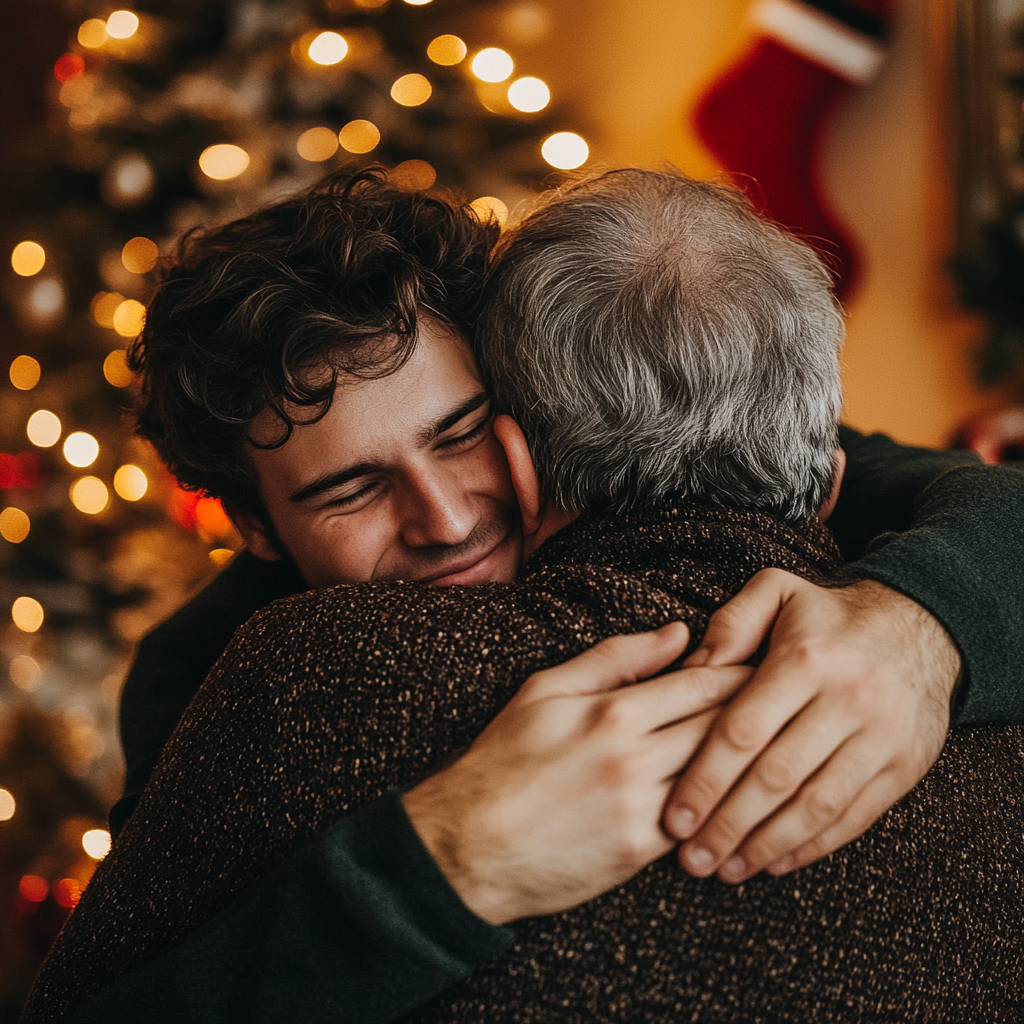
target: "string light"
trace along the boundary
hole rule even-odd
[[[17,655],[11,661],[9,667],[9,674],[14,685],[23,690],[30,692],[36,689],[41,677],[41,668],[35,660],[27,655]]]
[[[79,479],[72,484],[69,492],[72,503],[78,510],[86,514],[93,515],[100,513],[106,508],[109,500],[109,493],[107,487],[96,476],[86,476]]]
[[[123,499],[129,501],[138,501],[145,495],[148,488],[148,480],[144,471],[138,466],[131,464],[124,464],[114,473],[113,484],[115,492]]]
[[[550,91],[546,83],[536,77],[524,77],[517,80],[510,85],[507,93],[509,101],[514,108],[522,112],[536,112],[545,108],[550,103]]]
[[[558,132],[545,139],[541,148],[542,156],[552,166],[564,170],[574,169],[585,163],[589,156],[589,148],[584,139],[575,133],[567,132]]]
[[[132,37],[139,28],[139,18],[133,12],[126,10],[116,10],[108,18],[105,25],[106,31],[111,38],[122,40]]]
[[[101,327],[113,329],[113,318],[117,309],[125,299],[121,293],[101,291],[94,296],[90,303],[90,314],[97,325]]]
[[[86,21],[80,26],[77,37],[79,44],[86,48],[93,49],[101,47],[106,43],[108,36],[106,22],[101,19],[94,18]]]
[[[79,902],[82,890],[81,885],[76,878],[64,878],[57,882],[53,889],[55,898],[59,905],[67,909],[73,909]]]
[[[248,153],[241,147],[231,144],[218,144],[206,148],[199,157],[199,166],[206,176],[219,181],[232,179],[242,174],[248,167],[250,160]]]
[[[9,369],[9,377],[13,386],[18,390],[27,391],[32,390],[38,383],[41,377],[41,367],[38,361],[29,355],[20,355],[13,360]]]
[[[420,105],[427,101],[432,93],[432,86],[426,77],[417,73],[411,73],[400,77],[393,83],[390,93],[393,100],[401,105],[410,107]]]
[[[27,423],[26,433],[31,443],[40,448],[48,448],[56,444],[60,437],[62,430],[61,422],[57,416],[49,410],[41,409],[32,414]]]
[[[42,626],[44,619],[44,611],[42,605],[32,597],[22,596],[14,601],[11,611],[12,618],[16,627],[24,632],[34,633]]]
[[[424,191],[428,189],[435,183],[437,175],[435,169],[426,161],[415,159],[400,162],[393,170],[390,176],[391,180],[397,187],[406,191]]]
[[[111,835],[106,829],[92,829],[85,832],[82,837],[82,847],[88,856],[97,861],[102,859],[109,852],[111,845]]]
[[[215,548],[209,552],[209,557],[211,562],[218,567],[222,567],[228,563],[234,556],[235,552],[231,549],[225,548]]]
[[[381,8],[385,6],[389,3],[389,0],[354,0],[354,5],[359,8],[367,10],[373,10]]]
[[[405,0],[403,1],[411,6],[424,6],[432,1],[430,0]]]
[[[339,141],[342,147],[348,152],[358,154],[370,152],[379,144],[381,137],[379,129],[371,121],[358,119],[349,122],[339,131]]]
[[[26,900],[33,903],[42,903],[49,894],[49,886],[45,879],[37,875],[27,874],[21,877],[19,884],[19,893]]]
[[[486,222],[492,218],[502,225],[506,223],[509,211],[507,206],[500,198],[485,196],[474,200],[470,205],[481,221]]]
[[[121,260],[125,269],[134,274],[146,274],[155,267],[159,254],[159,248],[151,239],[138,235],[127,242],[122,249]]]
[[[471,69],[474,75],[482,81],[494,83],[505,81],[512,73],[514,66],[513,60],[507,52],[497,48],[485,48],[476,54],[471,64]]]
[[[16,802],[12,794],[6,788],[0,788],[0,821],[8,821],[13,817],[16,809]]]
[[[156,186],[156,174],[151,164],[146,157],[139,153],[126,153],[117,158],[104,172],[101,181],[101,191],[104,201],[109,205],[117,209],[134,207],[146,201],[152,194]]]
[[[68,463],[78,468],[84,468],[91,465],[99,455],[99,445],[96,439],[90,434],[78,431],[69,435],[64,442],[63,451],[64,456]]]
[[[141,332],[144,325],[146,309],[144,305],[136,300],[126,299],[119,304],[113,314],[112,323],[114,330],[123,337],[134,338]]]
[[[296,144],[296,148],[300,157],[311,162],[321,162],[327,160],[337,152],[339,145],[339,137],[330,129],[326,127],[316,127],[307,130],[300,135]]]
[[[427,54],[430,60],[439,65],[446,66],[458,65],[466,57],[468,50],[465,42],[459,36],[448,34],[437,37],[430,42],[427,49]]]
[[[106,357],[103,364],[103,374],[108,383],[117,388],[123,388],[129,386],[132,382],[132,374],[127,365],[125,350],[120,349],[114,349]]]
[[[322,66],[332,66],[341,62],[348,53],[348,44],[343,36],[335,32],[327,31],[317,34],[310,44],[307,51],[309,58],[315,63]]]
[[[22,510],[11,506],[0,512],[0,537],[9,542],[15,544],[23,542],[28,536],[31,528],[30,517]]]
[[[49,277],[38,280],[32,287],[27,298],[27,309],[30,314],[39,324],[43,325],[56,319],[63,310],[65,303],[65,293],[63,285],[57,278]]]
[[[67,53],[59,57],[55,63],[53,71],[55,79],[62,84],[76,78],[85,71],[85,61],[80,55],[73,53]]]
[[[41,245],[33,241],[24,241],[15,246],[11,256],[12,267],[18,276],[29,277],[38,274],[45,264],[46,256],[45,251]]]

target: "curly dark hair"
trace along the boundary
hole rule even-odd
[[[355,172],[337,171],[303,193],[223,226],[189,233],[181,241],[148,308],[144,331],[129,349],[128,363],[141,380],[136,431],[151,443],[183,486],[223,499],[232,508],[265,517],[248,448],[250,423],[267,408],[277,415],[282,429],[267,447],[284,445],[296,423],[313,423],[328,412],[340,374],[368,380],[393,373],[405,363],[415,347],[417,315],[426,312],[470,337],[480,303],[488,259],[499,232],[496,222],[483,223],[468,205],[436,193],[409,193],[389,183],[384,168],[374,167]],[[297,417],[286,412],[286,403],[309,411]]]

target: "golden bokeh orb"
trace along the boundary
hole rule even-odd
[[[424,6],[433,0],[405,0],[403,1],[411,6]]]
[[[12,605],[11,614],[15,626],[24,632],[33,633],[39,630],[43,623],[45,616],[42,605],[36,599],[26,596],[21,596],[16,599]]]
[[[130,38],[137,32],[140,23],[138,16],[131,11],[122,9],[113,12],[107,19],[105,26],[107,34],[112,38],[121,40]]]
[[[377,126],[368,120],[356,119],[346,124],[339,132],[339,142],[344,149],[351,153],[360,154],[372,151],[380,143],[381,135]]]
[[[90,314],[97,325],[106,328],[112,329],[114,325],[113,318],[117,309],[124,300],[124,296],[116,292],[103,291],[96,293],[90,303]]]
[[[12,794],[6,788],[0,788],[0,821],[8,821],[13,817],[16,809],[16,802]]]
[[[102,859],[109,852],[111,845],[111,835],[106,829],[92,829],[85,832],[82,837],[82,847],[88,856],[97,861]]]
[[[103,364],[103,374],[108,383],[115,387],[121,388],[128,387],[132,382],[133,377],[126,360],[126,352],[121,349],[114,349],[106,357]]]
[[[234,550],[227,548],[214,548],[209,553],[209,557],[211,562],[219,567],[226,565],[234,556]]]
[[[498,224],[505,225],[509,212],[507,205],[499,197],[485,196],[474,200],[469,204],[481,221],[486,222],[492,219],[496,220]]]
[[[17,655],[11,661],[9,667],[9,675],[14,685],[25,691],[30,692],[36,689],[41,679],[42,671],[38,663],[31,657],[27,655]]]
[[[113,484],[115,492],[123,499],[129,501],[138,501],[146,494],[148,487],[148,479],[144,471],[138,466],[131,464],[124,464],[114,473]]]
[[[146,307],[136,300],[126,299],[119,304],[112,317],[112,324],[115,331],[123,337],[134,338],[141,332],[145,322]]]
[[[103,19],[93,18],[82,23],[78,31],[77,37],[79,44],[88,49],[93,49],[101,47],[106,43],[108,36],[106,23]]]
[[[559,132],[547,137],[542,144],[541,150],[543,158],[552,166],[559,169],[569,170],[580,167],[589,158],[589,147],[583,138],[577,134],[570,132]]]
[[[308,129],[299,136],[296,145],[296,150],[301,158],[310,162],[322,162],[332,158],[339,148],[339,136],[329,128],[321,126]]]
[[[75,481],[72,485],[69,492],[72,503],[79,511],[92,515],[98,514],[106,508],[109,501],[109,493],[105,484],[95,476],[85,476]]]
[[[27,240],[16,245],[12,251],[11,260],[12,267],[18,276],[29,277],[39,273],[45,265],[46,257],[44,249],[38,242]]]
[[[67,436],[63,446],[63,454],[69,464],[78,468],[84,468],[93,464],[98,456],[99,452],[99,444],[95,437],[86,432],[76,431]]]
[[[429,99],[432,93],[432,85],[426,77],[418,73],[412,73],[401,76],[393,84],[390,91],[391,98],[398,104],[411,107],[421,105]]]
[[[322,66],[332,66],[341,62],[348,53],[348,44],[344,37],[334,31],[325,31],[320,33],[311,41],[307,52],[310,59],[315,63]]]
[[[9,542],[15,544],[23,542],[29,536],[31,524],[29,516],[21,509],[11,506],[0,512],[0,537]]]
[[[38,384],[41,377],[41,366],[35,358],[27,355],[20,355],[13,360],[9,369],[9,377],[13,386],[17,389],[23,391],[31,390]]]
[[[468,50],[466,43],[458,36],[451,34],[445,34],[437,37],[430,42],[427,49],[427,54],[430,60],[441,66],[451,66],[459,64],[466,57]]]
[[[435,183],[437,175],[435,169],[425,161],[417,159],[411,159],[400,163],[390,172],[390,180],[399,188],[405,191],[424,191],[428,189]]]
[[[56,444],[60,437],[62,430],[62,426],[58,417],[49,410],[41,409],[32,414],[27,423],[26,432],[31,443],[41,448],[48,448]]]
[[[490,47],[480,51],[474,56],[471,66],[473,74],[482,81],[495,83],[505,81],[512,74],[514,63],[510,55],[506,52],[498,48]]]
[[[199,158],[199,167],[205,175],[213,180],[222,181],[230,180],[241,175],[248,168],[250,161],[249,154],[242,148],[233,144],[218,144],[205,148]]]
[[[533,77],[524,77],[517,80],[510,85],[507,93],[510,104],[517,110],[530,113],[539,111],[545,108],[550,102],[550,91],[547,85],[540,79]]]
[[[126,270],[134,274],[145,274],[152,270],[155,266],[159,257],[159,248],[155,242],[145,236],[136,236],[127,242],[122,250],[121,257],[122,263]]]

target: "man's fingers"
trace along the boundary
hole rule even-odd
[[[718,706],[748,682],[755,670],[747,666],[719,666],[706,668],[678,670],[641,683],[613,696],[614,708],[609,703],[609,713],[620,718],[627,716],[641,729],[648,731],[662,730],[684,719]]]
[[[529,678],[520,692],[521,698],[531,700],[609,691],[653,676],[680,656],[689,641],[689,629],[685,623],[677,621],[650,632],[617,636],[601,641],[588,650],[558,666],[536,673]]]
[[[712,615],[706,633],[699,646],[684,662],[685,666],[736,664],[747,660],[757,651],[770,631],[781,609],[795,585],[803,581],[789,573],[778,569],[760,570],[741,591]]]

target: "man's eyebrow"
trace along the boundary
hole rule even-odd
[[[423,447],[431,443],[466,416],[480,407],[490,400],[490,394],[485,391],[481,391],[467,400],[454,410],[420,431],[417,436],[418,446]]]
[[[378,471],[382,468],[382,463],[370,461],[358,464],[336,472],[326,474],[301,488],[290,496],[289,501],[293,503],[303,503],[311,498],[342,485],[353,479]]]

